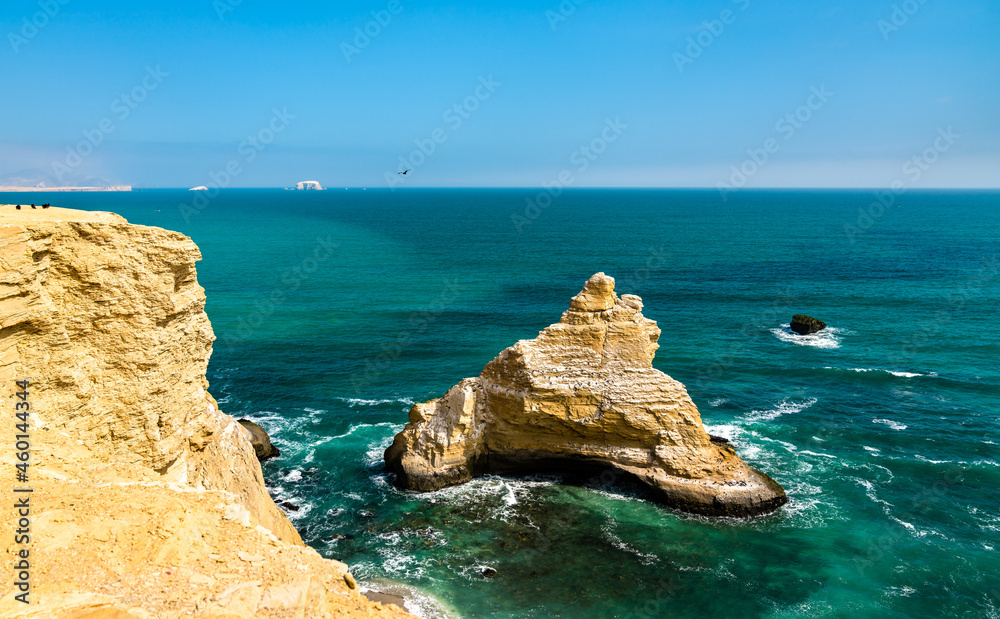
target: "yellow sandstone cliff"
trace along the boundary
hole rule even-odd
[[[524,340],[503,351],[476,377],[463,380],[440,399],[412,406],[408,423],[384,454],[387,465],[404,488],[427,491],[463,482],[483,473],[543,473],[553,470],[572,472],[607,472],[642,481],[668,506],[701,515],[746,517],[770,513],[787,501],[784,490],[768,476],[747,465],[726,442],[708,436],[697,409],[683,385],[651,366],[661,333],[655,322],[642,316],[643,301],[635,295],[615,295],[615,280],[601,272],[591,277],[559,321],[542,331],[535,340]]]
[[[220,411],[204,378],[214,339],[194,267],[201,254],[191,240],[180,233],[130,224],[114,213],[5,206],[0,207],[0,391],[4,408],[0,431],[0,463],[5,498],[14,486],[31,487],[31,605],[18,603],[10,569],[0,584],[0,617],[90,618],[261,617],[409,617],[396,607],[377,604],[361,597],[345,564],[325,559],[303,543],[292,525],[268,495],[253,448],[237,421]],[[15,380],[30,379],[30,466],[27,484],[15,481]],[[4,499],[4,564],[11,566],[21,545],[15,544],[13,498]]]

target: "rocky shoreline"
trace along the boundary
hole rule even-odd
[[[215,335],[204,311],[205,297],[194,268],[201,255],[192,241],[180,233],[131,224],[116,214],[52,208],[44,210],[0,210],[0,382],[8,408],[14,410],[16,381],[30,380],[30,413],[27,423],[31,457],[25,484],[31,487],[31,547],[17,544],[9,526],[3,543],[8,560],[24,549],[31,555],[30,605],[14,599],[19,592],[10,579],[0,586],[0,617],[125,617],[168,619],[192,616],[263,617],[411,617],[405,610],[365,598],[345,563],[325,559],[306,544],[266,491],[260,465],[247,431],[220,410],[204,378]],[[0,426],[0,441],[14,445],[14,423]],[[0,465],[13,471],[16,463],[13,450],[0,452]]]

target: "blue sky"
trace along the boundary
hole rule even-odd
[[[49,177],[72,183],[91,176],[147,188],[207,185],[234,162],[240,171],[225,181],[232,187],[288,186],[305,179],[331,186],[536,186],[561,182],[576,186],[696,187],[887,187],[894,181],[913,187],[1000,187],[1000,2],[934,0],[826,2],[803,0],[630,1],[550,0],[437,5],[417,0],[335,2],[207,0],[148,3],[75,0],[6,0],[0,26],[0,64],[7,89],[0,103],[0,179]]]

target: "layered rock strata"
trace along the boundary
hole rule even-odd
[[[179,233],[130,224],[116,214],[62,209],[28,210],[0,207],[0,388],[5,409],[14,411],[16,380],[29,379],[31,461],[27,486],[32,487],[32,605],[17,603],[11,578],[0,585],[0,617],[353,617],[410,615],[369,602],[350,586],[347,565],[324,559],[302,543],[297,531],[268,495],[253,446],[236,420],[220,411],[204,377],[215,336],[204,311],[205,297],[194,268],[201,255],[192,241]],[[12,510],[5,508],[3,546],[11,563],[16,550]],[[14,422],[0,423],[0,444],[14,446]],[[14,471],[14,450],[0,450],[0,467]]]
[[[560,319],[532,340],[523,340],[500,353],[478,377],[465,379],[439,399],[412,406],[408,423],[384,454],[387,465],[402,487],[425,492],[460,483],[486,473],[543,473],[554,469],[562,471],[612,471],[645,483],[664,504],[683,511],[702,515],[747,517],[769,513],[787,502],[783,489],[767,475],[748,466],[725,441],[713,441],[703,427],[699,413],[683,385],[651,366],[661,333],[655,322],[642,316],[642,299],[633,295],[615,295],[614,279],[599,272],[589,280]]]

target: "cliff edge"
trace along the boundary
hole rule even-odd
[[[384,454],[387,465],[403,488],[428,491],[459,483],[485,473],[542,473],[550,471],[612,471],[644,482],[667,506],[701,515],[746,517],[769,513],[787,502],[784,490],[768,476],[748,466],[725,441],[713,440],[705,431],[698,411],[683,385],[651,366],[661,333],[655,322],[642,316],[643,302],[635,295],[616,295],[614,279],[600,272],[589,279],[558,322],[541,331],[536,339],[520,341],[489,362],[479,377],[465,379],[439,399],[412,406],[408,423]]]
[[[16,552],[30,548],[30,605],[20,603],[10,579],[0,585],[0,617],[326,617],[411,616],[393,607],[385,607],[362,598],[345,564],[325,559],[304,544],[289,521],[268,495],[253,447],[235,420],[219,410],[204,378],[214,338],[195,268],[201,254],[189,237],[163,229],[132,225],[116,214],[54,208],[37,210],[0,206],[0,385],[8,415],[0,430],[0,466],[14,487],[16,380],[30,380],[30,455],[27,483],[16,484],[30,488],[31,543],[15,544],[15,510],[4,508],[5,561],[14,562]]]

